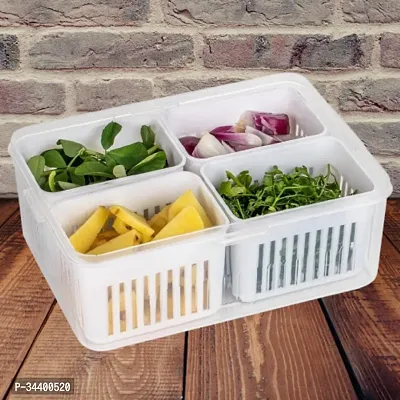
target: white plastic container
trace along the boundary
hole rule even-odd
[[[243,301],[250,302],[270,296],[323,284],[328,281],[340,279],[349,274],[356,274],[368,259],[374,207],[370,205],[370,199],[376,195],[374,186],[362,168],[337,138],[329,137],[318,137],[310,143],[304,141],[289,143],[277,152],[271,145],[256,153],[239,155],[209,162],[202,169],[202,174],[232,222],[243,221],[234,215],[217,191],[219,184],[226,179],[226,170],[236,175],[245,170],[249,171],[254,180],[262,180],[264,173],[276,165],[285,173],[290,173],[297,166],[307,165],[314,175],[326,174],[327,164],[332,165],[332,171],[340,183],[343,196],[348,196],[357,189],[358,194],[322,203],[279,212],[246,220],[245,229],[265,229],[265,235],[245,240],[231,247],[230,259],[232,271],[232,294]],[[234,229],[240,232],[241,226]]]
[[[324,134],[326,129],[312,111],[300,93],[295,89],[285,86],[277,86],[257,91],[251,89],[251,94],[244,90],[233,95],[218,96],[206,98],[169,108],[163,114],[162,119],[168,129],[177,140],[178,145],[187,158],[186,169],[200,174],[200,168],[210,160],[195,158],[189,155],[178,139],[184,136],[197,136],[218,126],[231,125],[238,121],[244,110],[261,111],[267,111],[273,113],[283,113],[289,115],[290,125],[290,133],[293,138],[302,138]],[[247,154],[259,151],[261,148],[246,150]],[[224,158],[227,156],[219,156],[216,158]]]
[[[72,117],[21,129],[13,135],[9,149],[15,168],[24,237],[69,323],[80,342],[93,350],[109,350],[289,305],[362,287],[375,280],[378,268],[386,201],[392,189],[388,176],[351,129],[325,101],[306,78],[296,74],[280,74],[262,78]],[[101,130],[112,119],[124,126],[115,146],[121,146],[139,139],[140,125],[151,124],[156,131],[158,140],[166,152],[170,168],[148,174],[129,177],[57,193],[44,192],[36,183],[26,164],[28,158],[54,145],[58,138],[75,140],[95,149],[99,147]],[[214,185],[221,176],[221,170],[228,166],[236,173],[244,165],[258,175],[274,163],[285,169],[301,164],[314,167],[314,174],[328,162],[332,163],[343,177],[343,194],[357,188],[358,195],[269,215],[258,220],[236,221],[215,192]],[[192,188],[217,226],[201,232],[139,246],[98,257],[81,255],[73,251],[67,236],[99,205],[120,203],[149,217],[162,206],[176,199],[184,190]],[[177,138],[181,135],[192,134],[219,125],[233,124],[242,112],[249,109],[271,112],[285,112],[290,115],[292,130],[296,140],[207,160],[197,160],[186,156]],[[207,185],[197,175],[178,171],[186,169],[199,173],[200,168]],[[318,258],[311,244],[318,242]]]

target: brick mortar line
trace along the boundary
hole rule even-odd
[[[194,35],[198,33],[212,35],[235,35],[258,34],[270,35],[279,34],[322,34],[338,36],[344,36],[350,34],[365,34],[400,33],[400,24],[357,24],[345,23],[316,26],[311,25],[305,26],[268,25],[264,26],[214,26],[174,25],[163,23],[149,22],[139,26],[42,26],[38,27],[28,26],[4,26],[0,27],[0,34],[5,33],[29,33],[40,36],[48,34],[64,32],[75,33],[85,32],[116,33],[170,33]]]
[[[45,70],[35,69],[27,65],[29,60],[24,55],[22,61],[25,68],[14,71],[7,71],[5,70],[0,72],[0,80],[7,80],[20,81],[30,79],[34,79],[40,82],[47,82],[51,81],[60,82],[69,82],[75,79],[85,79],[89,80],[98,78],[109,79],[125,78],[130,79],[134,78],[139,79],[175,79],[231,79],[250,79],[275,74],[287,72],[298,73],[314,81],[332,83],[363,79],[379,80],[382,79],[400,79],[400,69],[382,68],[374,68],[354,70],[311,70],[289,69],[284,70],[274,69],[213,69],[209,68],[195,69],[197,65],[193,63],[188,67],[180,69],[172,69],[120,68],[109,69],[94,68],[71,70]]]

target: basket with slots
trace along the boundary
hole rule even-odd
[[[349,127],[324,100],[306,79],[296,74],[279,74],[266,77],[92,113],[21,129],[14,134],[9,149],[15,167],[24,236],[39,266],[76,336],[83,345],[97,351],[108,350],[293,304],[362,287],[375,279],[378,267],[386,200],[392,189],[388,176]],[[46,192],[39,187],[27,166],[28,158],[47,149],[59,138],[77,140],[97,150],[99,130],[112,119],[124,126],[116,145],[122,146],[139,139],[140,124],[151,125],[168,159],[168,168],[52,193]],[[68,238],[100,207],[122,206],[148,219],[173,202],[187,190],[191,190],[212,222],[212,227],[97,255],[77,253]],[[248,169],[255,180],[261,180],[265,172],[276,165],[286,174],[298,166],[307,165],[311,176],[325,174],[328,163],[339,184],[341,193],[339,198],[246,219],[237,218],[216,189],[230,170],[234,175]],[[200,133],[216,126],[232,125],[244,110],[284,113],[289,116],[291,140],[206,159],[195,158],[189,155],[179,141],[180,136]]]

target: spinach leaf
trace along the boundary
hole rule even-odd
[[[72,167],[68,169],[68,172],[70,177],[70,181],[75,184],[79,186],[84,186],[85,184],[85,178],[84,176],[80,176],[75,174],[75,169],[77,168],[72,168]],[[68,179],[65,179],[65,181],[68,181]]]
[[[161,151],[150,155],[143,160],[139,163],[129,170],[128,175],[134,175],[157,170],[164,168],[166,163],[166,155],[164,151]]]
[[[130,170],[133,167],[145,159],[148,155],[147,149],[142,142],[137,142],[132,144],[115,149],[108,152],[105,154],[113,159],[116,163],[124,166],[126,170]]]
[[[108,150],[114,143],[115,138],[121,130],[122,126],[118,123],[114,121],[113,121],[106,125],[106,126],[103,130],[101,138],[101,143],[104,150]]]
[[[39,155],[38,156],[34,156],[29,159],[27,163],[31,171],[34,176],[36,181],[39,182],[39,180],[41,176],[44,171],[45,165],[45,159],[43,156]]]
[[[85,162],[79,166],[75,168],[75,175],[80,176],[90,175],[93,176],[99,176],[109,178],[114,178],[111,168],[97,161],[87,161],[89,162]]]
[[[67,170],[65,170],[59,173],[54,177],[54,181],[56,182],[61,181],[67,181],[69,180],[69,176]]]
[[[155,142],[155,134],[151,127],[149,126],[143,125],[141,128],[141,136],[143,143],[147,150],[154,146]]]
[[[58,181],[58,184],[62,190],[66,190],[76,188],[81,186],[73,183],[62,181]]]
[[[54,149],[46,151],[41,155],[44,157],[46,166],[52,168],[65,168],[67,165],[64,159],[60,153],[60,152]]]
[[[105,157],[105,162],[108,167],[113,168],[118,164],[117,162],[110,153],[111,152],[106,152]]]
[[[65,155],[66,155],[71,158],[75,157],[80,150],[86,148],[81,144],[73,141],[61,139],[57,140],[57,145],[61,145],[64,151]]]

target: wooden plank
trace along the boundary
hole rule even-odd
[[[325,399],[352,399],[357,398],[318,301],[313,301],[197,330],[189,333],[186,384],[186,400],[211,399],[225,400],[232,399]]]
[[[47,395],[46,399],[100,399],[133,399],[154,400],[181,399],[183,387],[185,334],[180,334],[108,352],[95,352],[87,349],[80,345],[69,326],[63,314],[57,305],[52,312],[46,324],[38,337],[17,377],[20,378],[54,378],[61,377],[74,379],[75,386],[74,395],[56,396]],[[38,396],[18,395],[10,393],[8,399],[36,400]]]
[[[342,294],[337,296],[326,298],[324,302],[326,309],[343,347],[344,351],[357,379],[364,398],[373,399],[399,399],[400,388],[400,255],[398,251],[388,239],[384,237],[382,247],[380,269],[377,279],[370,285],[360,290]]]
[[[400,250],[400,199],[395,200],[389,200],[387,204],[387,208],[386,212],[384,233],[389,239],[399,252]]]
[[[18,201],[15,199],[10,199],[4,200],[6,199],[0,199],[0,227],[5,223],[10,216],[18,210]]]
[[[48,286],[33,258],[24,240],[21,232],[19,212],[15,212],[0,228],[0,361],[0,399],[5,394],[24,359],[51,307],[54,299]],[[1,210],[5,213],[13,211],[13,206],[10,202],[4,209],[2,204]]]

